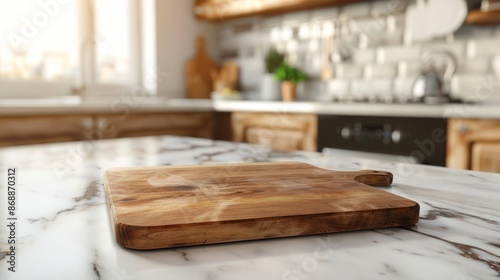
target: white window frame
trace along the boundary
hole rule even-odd
[[[138,90],[145,91],[150,95],[156,95],[157,88],[155,83],[146,81],[156,81],[156,35],[155,0],[122,0],[129,2],[130,7],[131,33],[130,43],[131,51],[130,63],[131,75],[131,84],[97,83],[96,52],[95,37],[95,22],[93,2],[98,0],[78,0],[78,26],[81,35],[80,40],[79,74],[74,82],[19,80],[0,80],[0,98],[32,98],[59,97],[77,95],[83,97],[106,97],[121,96],[131,94]]]

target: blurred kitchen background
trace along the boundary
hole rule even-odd
[[[500,8],[498,0],[387,0],[373,1],[351,0],[192,0],[71,0],[67,1],[49,0],[0,0],[0,146],[10,146],[71,141],[92,141],[111,138],[159,135],[181,135],[244,142],[268,146],[276,150],[293,150],[322,151],[340,157],[354,156],[496,172],[500,172]],[[282,101],[280,85],[265,66],[273,49],[275,54],[284,55],[284,63],[305,73],[306,80],[297,84],[297,96],[294,102]]]
[[[473,94],[479,78],[499,80],[493,71],[492,62],[500,50],[500,28],[497,24],[487,25],[464,24],[459,18],[462,12],[465,18],[467,12],[458,8],[457,1],[447,1],[448,6],[430,1],[419,1],[421,6],[414,1],[354,1],[359,3],[335,7],[329,7],[289,13],[267,17],[255,17],[221,23],[219,30],[219,53],[222,60],[235,59],[241,68],[241,86],[244,91],[258,91],[261,77],[264,73],[263,57],[269,48],[274,47],[285,53],[288,62],[303,68],[310,79],[305,83],[300,99],[337,100],[347,96],[355,100],[402,101],[411,99],[412,85],[421,71],[421,55],[430,51],[444,51],[453,55],[456,61],[456,70],[451,81],[451,94],[455,97],[473,101],[477,98]],[[332,78],[325,81],[319,78],[325,65],[332,68]],[[482,1],[469,1],[471,8]],[[499,17],[497,12],[494,17]]]

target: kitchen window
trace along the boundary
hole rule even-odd
[[[0,0],[0,97],[16,98],[21,97],[38,97],[76,95],[99,96],[112,96],[130,94],[139,86],[143,86],[146,74],[150,80],[155,71],[154,61],[151,57],[154,52],[154,19],[154,0]],[[146,92],[151,93],[155,91],[155,87],[149,83]]]

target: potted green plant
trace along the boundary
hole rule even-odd
[[[280,100],[280,86],[279,82],[274,79],[273,74],[278,67],[283,63],[285,59],[285,55],[274,48],[270,48],[265,56],[265,60],[266,74],[263,76],[261,86],[261,99],[266,100]]]
[[[281,82],[281,92],[283,101],[291,101],[296,100],[296,85],[306,79],[306,77],[303,71],[299,69],[289,65],[285,63],[283,63],[275,70],[274,75],[275,79]]]

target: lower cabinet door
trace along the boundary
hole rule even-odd
[[[472,170],[490,172],[500,173],[500,142],[477,142],[472,145]]]
[[[187,112],[169,113],[136,113],[128,115],[97,115],[95,121],[95,126],[96,134],[103,138],[118,138],[127,137],[150,136],[164,135],[187,136],[205,138],[213,138],[213,124],[211,112]]]
[[[244,142],[254,144],[266,146],[278,151],[282,151],[299,150],[303,149],[304,134],[300,131],[277,129],[273,129],[257,127],[248,127],[245,132],[245,137]]]
[[[0,146],[11,146],[48,143],[74,141],[83,140],[91,136],[92,132],[92,120],[91,116],[81,115],[73,115],[65,116],[55,115],[53,116],[12,116],[0,117]]]
[[[300,150],[313,151],[317,150],[317,115],[302,114],[264,113],[233,112],[231,116],[232,140],[236,142],[242,142],[262,145],[280,151]]]

